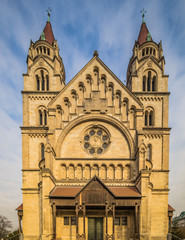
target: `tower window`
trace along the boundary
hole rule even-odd
[[[151,77],[151,71],[148,72],[147,86],[147,91],[150,91]]]
[[[152,108],[151,110],[150,106],[145,112],[144,119],[144,125],[147,126],[153,126],[154,124],[154,112]]]
[[[146,55],[148,55],[148,53],[149,49],[147,47],[146,49]]]
[[[48,55],[50,55],[50,49],[49,48],[47,49]]]
[[[41,159],[42,161],[45,157],[44,150],[44,144],[41,144]]]
[[[143,49],[142,52],[142,56],[146,55],[145,54],[145,49]]]
[[[156,53],[155,48],[153,51],[153,54],[155,57]]]
[[[41,90],[40,89],[40,82],[39,77],[40,76],[36,75],[37,87],[37,91]]]
[[[45,90],[45,85],[44,74],[43,70],[41,70],[42,84],[42,90]]]
[[[50,76],[46,75],[46,86],[47,92],[49,89],[49,77]]]
[[[156,76],[154,76],[152,82],[152,91],[155,91],[156,78]]]
[[[44,125],[47,125],[47,114],[45,109],[44,112]]]
[[[143,76],[143,91],[146,91],[146,76]]]
[[[43,125],[43,115],[40,109],[39,111],[39,115],[40,125]]]
[[[149,114],[149,126],[152,126],[152,114],[153,116],[152,110]]]

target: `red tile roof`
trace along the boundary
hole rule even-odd
[[[141,195],[137,189],[136,187],[109,187],[110,191],[117,197],[140,197]]]
[[[51,23],[48,21],[47,21],[46,25],[43,31],[45,35],[45,41],[49,42],[51,45],[55,39],[54,36],[52,29]],[[40,39],[41,41],[41,36]]]
[[[139,197],[141,196],[138,190],[134,187],[107,187],[113,194],[116,197]],[[74,197],[84,188],[80,187],[56,187],[50,194],[51,197]]]
[[[18,210],[23,210],[23,204],[22,204],[15,210],[20,211]]]
[[[172,207],[172,206],[168,204],[168,211],[171,212],[176,210]]]
[[[51,192],[50,196],[55,197],[75,197],[82,188],[83,187],[57,187]]]
[[[147,40],[147,36],[149,32],[145,22],[143,22],[141,26],[140,31],[138,38],[138,41],[141,46],[144,42],[148,41]],[[152,38],[151,39],[152,41]]]

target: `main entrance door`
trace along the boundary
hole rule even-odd
[[[101,217],[89,217],[88,220],[88,240],[103,240],[103,218]]]

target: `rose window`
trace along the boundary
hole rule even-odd
[[[94,154],[100,154],[104,153],[107,149],[110,143],[110,138],[108,134],[104,129],[98,128],[90,128],[85,132],[83,140],[83,146],[86,152],[93,155]]]

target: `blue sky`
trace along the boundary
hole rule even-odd
[[[92,57],[94,49],[97,49],[100,57],[104,62],[123,82],[126,78],[126,72],[129,60],[132,54],[132,49],[139,32],[141,23],[141,15],[140,10],[145,8],[147,12],[145,19],[150,32],[154,41],[158,42],[162,40],[163,49],[166,62],[165,73],[170,75],[169,81],[170,103],[169,126],[172,127],[170,142],[170,193],[169,202],[176,210],[176,215],[185,209],[185,193],[184,189],[185,177],[185,126],[184,122],[185,116],[185,25],[185,0],[152,0],[148,1],[142,0],[34,0],[0,0],[0,103],[0,130],[1,134],[0,143],[0,214],[7,216],[13,223],[16,228],[17,224],[17,217],[14,209],[22,202],[21,189],[21,132],[19,128],[22,124],[22,100],[21,91],[23,88],[23,80],[22,73],[26,73],[26,59],[31,38],[35,42],[39,37],[45,25],[47,18],[46,10],[49,6],[52,10],[51,15],[51,21],[54,34],[60,48],[60,53],[63,59],[66,73],[66,81],[69,82],[72,78]]]

